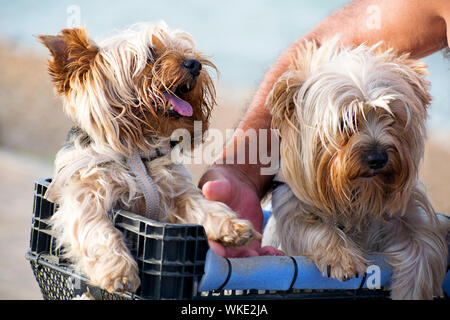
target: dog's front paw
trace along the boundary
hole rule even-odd
[[[128,291],[135,292],[141,283],[138,274],[138,266],[134,259],[130,256],[121,256],[116,254],[109,257],[102,257],[102,259],[96,263],[94,268],[87,274],[91,280],[92,284],[106,290],[110,293],[122,293]]]
[[[137,275],[137,272],[130,272],[129,274],[125,274],[115,277],[107,277],[105,286],[103,287],[110,293],[123,293],[127,291],[134,292],[136,291],[140,284],[140,280]]]
[[[346,281],[352,278],[365,273],[367,268],[367,261],[360,255],[349,250],[341,250],[336,253],[331,253],[316,263],[323,276],[330,277],[337,279],[341,281]]]
[[[261,238],[261,234],[254,229],[252,224],[248,221],[234,218],[224,222],[219,234],[217,238],[212,240],[216,240],[220,242],[227,247],[238,247],[250,244],[254,240]]]

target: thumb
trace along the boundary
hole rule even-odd
[[[201,188],[204,195],[206,199],[213,201],[217,201],[225,203],[231,199],[232,193],[232,188],[231,184],[229,180],[221,168],[214,168],[214,167],[207,170],[201,178],[199,183],[199,187]]]
[[[206,199],[213,201],[217,201],[221,202],[226,203],[230,200],[232,191],[230,182],[222,177],[220,180],[207,181],[207,182],[203,184],[202,191]]]

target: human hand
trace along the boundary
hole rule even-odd
[[[202,177],[199,184],[206,199],[213,201],[218,201],[226,204],[238,214],[239,218],[249,220],[253,225],[256,231],[262,233],[263,216],[260,201],[256,192],[249,184],[245,182],[245,176],[237,170],[230,167],[224,167],[216,166],[207,170]],[[253,241],[250,245],[238,248],[233,248],[225,247],[221,244],[215,241],[209,241],[210,247],[218,254],[225,257],[243,257],[265,255],[283,255],[285,254],[281,251],[269,246],[261,247],[261,238]]]

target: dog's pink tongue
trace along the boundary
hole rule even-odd
[[[164,93],[165,98],[171,103],[174,108],[180,115],[184,116],[188,116],[188,117],[193,115],[193,109],[191,105],[187,102],[173,95],[166,93]]]

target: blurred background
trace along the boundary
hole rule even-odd
[[[35,178],[51,176],[53,157],[62,144],[71,125],[62,112],[61,101],[55,97],[46,69],[47,51],[36,39],[37,34],[55,34],[64,28],[76,25],[85,25],[92,38],[100,40],[137,22],[165,20],[171,28],[180,28],[192,34],[200,50],[209,55],[220,71],[220,76],[216,80],[219,104],[214,113],[211,127],[221,129],[234,128],[247,107],[258,84],[269,67],[287,46],[316,25],[327,16],[349,2],[345,0],[286,0],[206,1],[166,0],[162,1],[148,0],[111,1],[101,0],[65,1],[24,1],[16,0],[0,2],[0,204],[0,299],[40,299],[41,295],[33,277],[31,269],[24,257],[28,247],[32,209],[33,187]],[[450,61],[440,52],[426,58],[430,72],[428,79],[432,84],[433,102],[428,123],[429,135],[421,176],[437,211],[450,214],[450,142],[449,138],[450,120]],[[196,181],[205,166],[189,166]]]

